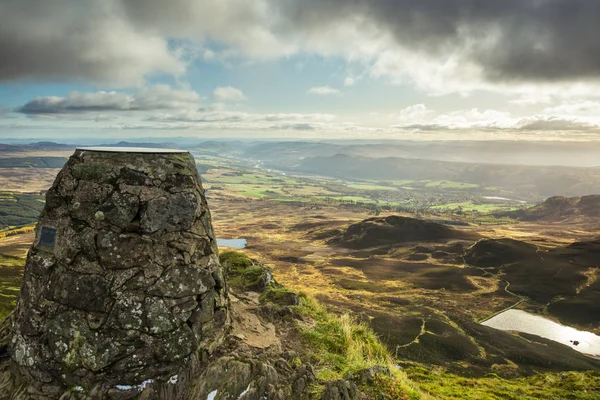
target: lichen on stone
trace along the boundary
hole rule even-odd
[[[146,382],[144,388],[167,383],[182,385],[185,380],[172,378],[183,375],[198,363],[200,355],[209,354],[219,345],[228,325],[228,299],[222,283],[217,281],[222,275],[210,214],[193,158],[189,153],[126,153],[77,150],[61,171],[47,195],[47,201],[35,231],[39,237],[42,226],[56,227],[56,239],[53,247],[34,245],[29,253],[10,343],[10,354],[20,380],[45,393],[60,393],[71,388],[89,388],[98,399],[111,394],[118,385],[139,388],[140,382]]]

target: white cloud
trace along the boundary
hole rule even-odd
[[[356,81],[354,77],[349,76],[345,78],[344,82],[344,86],[352,86],[354,85]]]
[[[214,90],[213,95],[217,101],[243,101],[247,98],[242,91],[236,88],[229,86],[225,87],[218,87]]]
[[[554,101],[552,95],[535,93],[526,93],[515,99],[509,101],[510,104],[527,107],[527,106],[531,106],[543,104],[550,104]]]
[[[30,115],[59,114],[71,114],[89,112],[124,111],[138,111],[168,109],[185,109],[196,108],[201,100],[200,95],[193,90],[185,89],[174,89],[167,85],[155,85],[142,88],[133,94],[113,91],[109,92],[103,91],[83,93],[75,91],[70,93],[65,97],[52,96],[35,98],[24,105],[16,109],[17,112]]]
[[[589,122],[575,118],[564,118],[557,116],[534,115],[536,116],[524,118],[518,121],[515,127],[517,129],[535,131],[588,131],[592,130],[597,132],[600,131],[600,125],[597,120],[596,123]]]
[[[476,108],[467,110],[460,110],[444,113],[430,119],[420,119],[418,113],[412,114],[410,106],[406,114],[417,116],[413,119],[408,118],[403,123],[392,126],[393,128],[411,131],[418,131],[446,133],[453,131],[474,132],[483,131],[507,134],[514,132],[530,132],[535,134],[551,132],[588,133],[600,133],[600,116],[593,117],[566,115],[557,115],[555,111],[563,111],[569,107],[562,107],[548,108],[546,113],[537,114],[525,117],[516,117],[507,112],[495,110],[480,110]],[[592,110],[592,104],[588,103],[583,109]],[[416,110],[424,110],[424,108],[412,106]]]
[[[415,105],[409,106],[400,111],[399,113],[390,115],[393,118],[399,120],[403,123],[414,123],[423,122],[427,116],[433,113],[433,111],[428,109],[424,104],[417,104]]]
[[[216,122],[238,122],[271,123],[329,123],[337,119],[336,115],[329,114],[323,114],[277,113],[251,113],[236,111],[213,110],[199,111],[190,111],[192,110],[178,113],[166,113],[154,115],[146,119],[147,121],[164,122],[189,122],[193,123]]]
[[[313,87],[308,90],[307,93],[313,95],[337,95],[341,94],[340,90],[333,88],[329,86],[321,86],[317,87]]]
[[[496,110],[485,110],[481,111],[475,107],[474,109],[464,110],[460,110],[443,114],[438,116],[431,122],[453,128],[466,128],[483,127],[487,128],[496,127],[498,128],[509,127],[514,121],[510,113]]]
[[[543,110],[543,114],[571,115],[582,116],[589,116],[600,117],[600,102],[596,101],[585,100],[583,101],[568,103],[564,103],[557,106],[548,107]]]

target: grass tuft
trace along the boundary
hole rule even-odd
[[[232,251],[225,251],[220,256],[220,261],[224,268],[227,279],[229,284],[232,288],[246,290],[256,291],[260,292],[264,291],[272,280],[272,276],[270,272],[266,267],[256,263],[246,255],[240,252]]]
[[[468,378],[432,369],[428,369],[421,367],[411,367],[407,371],[410,378],[423,390],[433,393],[441,398],[448,399],[464,399],[468,400],[483,399],[493,399],[532,400],[536,399],[555,400],[573,399],[590,400],[599,398],[600,388],[600,372],[570,372],[541,374],[526,378],[514,379],[505,379],[493,374],[480,378]]]
[[[297,307],[299,314],[309,318],[314,321],[309,325],[301,327],[301,334],[312,351],[310,362],[314,365],[317,378],[322,381],[328,381],[344,378],[364,369],[378,365],[387,367],[392,372],[392,376],[379,389],[384,398],[393,399],[422,398],[421,394],[394,362],[394,357],[369,326],[359,322],[348,314],[337,315],[329,312],[315,299],[304,294],[300,294],[302,305]]]

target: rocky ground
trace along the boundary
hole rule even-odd
[[[342,379],[325,380],[318,377],[313,366],[305,360],[312,358],[313,349],[302,336],[304,328],[317,324],[302,307],[304,297],[288,290],[275,282],[268,268],[236,252],[241,257],[243,264],[236,260],[225,262],[227,277],[232,283],[229,289],[233,322],[222,345],[218,347],[210,358],[201,362],[195,369],[196,375],[176,378],[171,388],[167,385],[156,386],[151,383],[130,387],[116,388],[108,393],[106,400],[170,398],[177,399],[229,399],[252,400],[267,399],[272,400],[301,399],[344,400],[387,398],[384,393],[374,393],[380,379],[394,379],[389,367],[376,365],[348,374]],[[0,351],[0,400],[41,400],[50,398],[38,393],[34,388],[15,381],[7,354]],[[60,396],[60,400],[97,400],[94,388],[84,390],[71,386]],[[0,343],[7,343],[14,320],[11,314],[0,326]],[[178,379],[187,380],[185,393],[177,391]]]

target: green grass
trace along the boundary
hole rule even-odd
[[[418,181],[410,180],[391,180],[393,181],[388,181],[395,186],[405,186],[410,185]],[[388,182],[387,180],[386,182]]]
[[[13,236],[30,232],[33,232],[35,229],[35,225],[27,225],[29,226],[24,226],[19,228],[11,229],[0,229],[0,238],[3,238]]]
[[[425,187],[429,188],[450,189],[469,189],[478,188],[480,185],[461,182],[449,181],[441,180],[443,181],[421,181],[421,183],[425,183]]]
[[[0,254],[0,321],[4,319],[15,308],[22,280],[23,270],[25,260],[21,258],[13,257]]]
[[[366,190],[384,190],[393,191],[398,190],[396,187],[390,186],[375,185],[371,184],[356,183],[352,183],[347,185],[347,187],[352,188]]]
[[[3,229],[28,225],[35,223],[44,205],[45,196],[35,193],[18,193],[6,191],[0,191],[0,229]]]
[[[463,202],[457,203],[452,203],[436,206],[430,208],[439,210],[448,209],[455,210],[460,207],[465,211],[492,212],[502,210],[513,210],[518,208],[518,207],[500,204],[476,204],[471,201],[467,201]]]
[[[62,168],[65,163],[67,162],[67,158],[61,157],[22,157],[20,158],[4,158],[0,159],[0,168]]]
[[[295,308],[304,317],[310,318],[313,322],[301,328],[302,337],[310,349],[308,362],[314,364],[316,377],[321,381],[327,381],[339,379],[369,367],[380,365],[388,367],[392,373],[393,384],[388,386],[394,396],[382,394],[388,399],[420,398],[420,393],[411,383],[403,372],[396,366],[393,356],[368,325],[358,322],[352,317],[347,314],[338,315],[328,312],[317,300],[301,293],[302,305]]]
[[[492,374],[482,378],[467,378],[422,367],[411,367],[406,370],[409,378],[423,390],[443,399],[461,399],[472,400],[479,399],[502,400],[532,400],[536,399],[553,400],[575,399],[588,400],[600,398],[600,372],[570,372],[547,374],[542,374],[526,378],[514,379],[504,379]]]
[[[250,173],[232,174],[231,176],[223,175],[214,180],[214,183],[223,184],[249,184],[272,185],[289,185],[300,184],[300,181],[283,176],[270,175],[256,172],[258,173]]]
[[[375,203],[378,201],[373,199],[365,197],[357,196],[316,196],[316,197],[324,200],[343,201],[350,201],[366,203]]]
[[[304,294],[299,294],[301,305],[290,307],[303,317],[298,323],[302,340],[307,347],[305,352],[299,356],[314,366],[316,375],[320,383],[338,379],[376,365],[385,366],[392,372],[392,376],[382,380],[376,388],[372,386],[368,389],[375,389],[387,399],[396,400],[411,398],[421,398],[420,393],[397,366],[391,353],[368,325],[358,322],[348,314],[338,315],[329,312],[315,299]],[[244,280],[246,275],[252,275],[251,280],[256,276],[261,276],[257,264],[245,254],[237,251],[225,251],[220,256],[220,260],[223,265],[230,286],[237,286],[236,279]],[[292,292],[274,282],[265,289],[260,301],[269,301],[277,304],[285,299]],[[321,384],[312,388],[315,393],[320,393],[323,388]]]
[[[242,184],[226,184],[225,188],[245,196],[254,197],[263,197],[282,196],[283,194],[280,186],[268,185]]]
[[[223,265],[227,264],[230,271],[238,273],[242,272],[253,265],[253,261],[245,254],[240,252],[234,251],[226,251],[221,253],[219,257],[220,261]]]
[[[294,196],[289,196],[291,197],[279,197],[271,198],[272,201],[285,202],[313,202],[314,199],[310,198]]]
[[[221,253],[220,258],[221,263],[224,267],[227,280],[230,286],[238,290],[244,290],[261,291],[266,289],[272,279],[271,273],[267,268],[260,264],[255,262],[246,255],[240,252],[234,251],[228,251]]]

